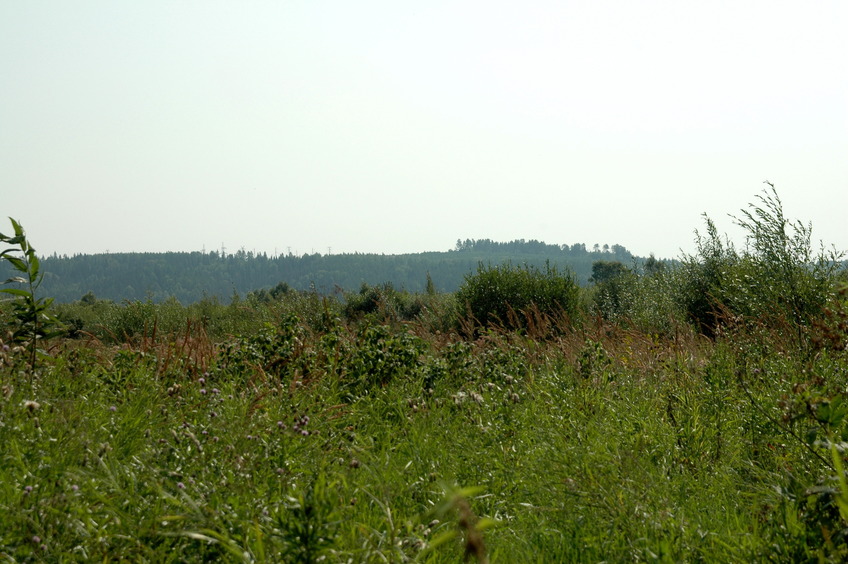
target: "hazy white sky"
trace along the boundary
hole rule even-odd
[[[848,250],[848,4],[844,0],[808,2],[684,1],[348,1],[9,1],[0,4],[0,231],[9,232],[8,215],[21,221],[40,254],[219,249],[276,252],[411,252],[451,249],[458,238],[539,239],[551,243],[621,244],[637,254],[673,257],[692,250],[693,233],[707,212],[724,232],[736,233],[728,217],[761,193],[764,179],[776,183],[788,216],[813,222],[815,238]]]

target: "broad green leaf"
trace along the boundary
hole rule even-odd
[[[23,237],[24,235],[24,231],[21,225],[14,219],[10,217],[9,218],[11,223],[13,227],[15,233],[17,237]]]
[[[4,288],[0,290],[0,292],[12,295],[20,296],[25,297],[29,297],[30,293],[26,290],[15,288]]]
[[[175,515],[162,515],[157,517],[156,520],[160,522],[163,521],[167,521],[172,522],[185,520],[187,517],[183,515],[173,514]]]
[[[479,520],[475,526],[475,529],[479,531],[483,531],[498,524],[496,520],[489,518],[484,517]]]
[[[29,271],[31,279],[37,279],[40,267],[40,263],[36,255],[34,253],[29,256]]]
[[[848,482],[846,478],[842,461],[841,456],[834,442],[831,442],[831,453],[833,464],[837,474],[840,492],[836,497],[839,512],[844,522],[848,523]]]
[[[8,256],[7,255],[6,260],[12,264],[17,271],[28,273],[28,269],[26,264],[21,258]]]
[[[215,543],[217,542],[235,558],[244,562],[250,562],[251,560],[248,554],[232,539],[226,535],[211,529],[202,529],[198,532],[190,531],[186,531],[181,534],[185,536],[194,539]]]
[[[456,530],[449,530],[438,535],[432,538],[427,544],[427,550],[433,550],[457,537],[457,533],[458,534]]]
[[[482,492],[485,488],[478,486],[471,486],[462,488],[454,492],[455,495],[467,498],[471,498],[477,495]]]

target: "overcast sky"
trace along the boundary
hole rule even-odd
[[[812,221],[814,239],[848,250],[848,2],[684,1],[348,1],[7,1],[0,4],[0,232],[9,233],[8,215],[22,222],[39,254],[220,249],[304,253],[445,251],[459,239],[538,239],[550,243],[622,244],[636,254],[671,258],[693,250],[694,229],[703,228],[702,212],[714,218],[723,232],[736,234],[729,216],[753,201],[767,179],[776,185],[788,217]]]

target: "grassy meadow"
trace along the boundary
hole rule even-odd
[[[805,225],[785,221],[776,194],[768,191],[737,220],[752,234],[747,247],[738,251],[716,234],[709,219],[697,253],[672,266],[599,266],[592,286],[579,288],[569,273],[504,265],[471,272],[458,292],[409,294],[386,285],[335,297],[295,291],[255,293],[227,304],[209,298],[193,304],[85,300],[55,305],[38,295],[39,264],[22,230],[4,238],[22,276],[0,309],[4,330],[0,350],[0,559],[10,562],[623,562],[843,561],[848,555],[848,485],[844,469],[848,455],[848,298],[845,273],[834,255],[815,253]]]

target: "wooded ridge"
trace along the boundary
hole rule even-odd
[[[295,290],[315,290],[321,293],[358,290],[363,284],[372,285],[390,283],[396,288],[414,292],[425,291],[428,274],[438,292],[454,292],[468,274],[474,272],[479,264],[494,265],[510,262],[517,265],[544,267],[546,263],[562,271],[571,271],[580,285],[588,283],[593,262],[600,260],[619,261],[629,266],[642,260],[620,245],[595,245],[590,249],[584,244],[565,245],[547,244],[536,240],[503,242],[467,239],[458,241],[455,248],[448,251],[390,255],[369,253],[284,255],[276,256],[241,250],[234,253],[206,252],[119,253],[65,256],[54,255],[43,258],[44,283],[41,290],[61,302],[72,302],[91,292],[98,298],[117,301],[151,299],[158,302],[173,296],[182,303],[192,303],[206,296],[224,298],[285,283]]]

